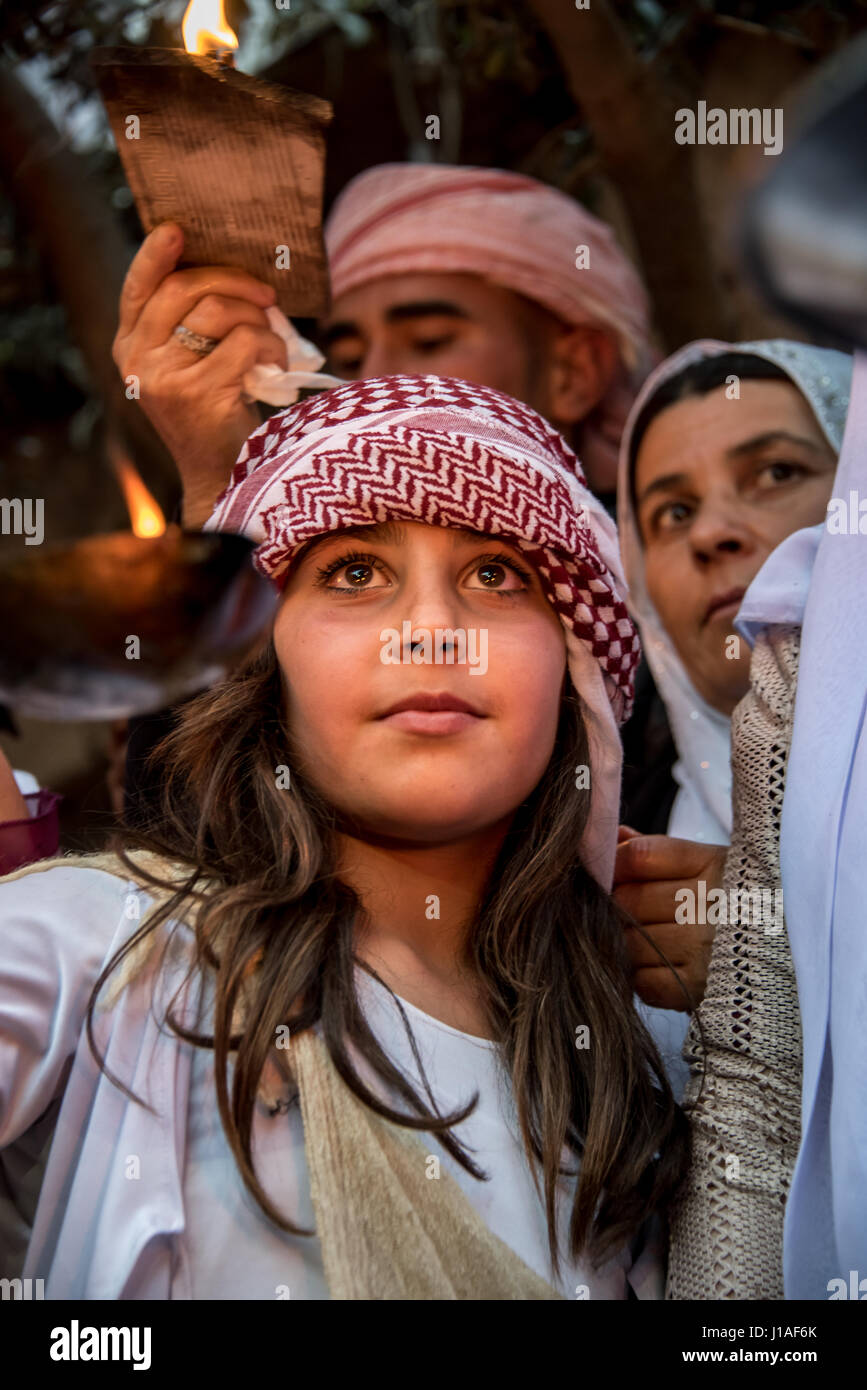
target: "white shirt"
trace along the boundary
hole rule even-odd
[[[460,1032],[402,1000],[430,1085],[442,1114],[462,1107],[479,1091],[477,1109],[452,1131],[491,1180],[481,1182],[466,1171],[431,1134],[424,1137],[429,1153],[457,1182],[490,1229],[567,1298],[585,1297],[611,1299],[625,1298],[632,1259],[626,1249],[600,1273],[565,1256],[574,1180],[562,1180],[560,1205],[561,1277],[557,1281],[551,1271],[543,1201],[536,1192],[518,1131],[510,1084],[501,1066],[494,1043]],[[194,1056],[184,1178],[185,1234],[192,1256],[193,1297],[200,1299],[272,1298],[325,1299],[329,1297],[318,1239],[291,1236],[267,1222],[244,1187],[217,1115],[211,1052],[199,1052]],[[305,1159],[303,1130],[298,1107],[266,1118],[261,1105],[255,1128],[270,1131],[272,1141],[259,1157],[266,1192],[286,1215],[309,1230],[315,1223]],[[397,1007],[385,987],[357,968],[356,981],[366,1018],[382,1047],[423,1097],[424,1089]],[[402,1103],[388,1093],[371,1068],[355,1057],[364,1082],[401,1110]],[[656,1257],[647,1254],[637,1269],[636,1283],[661,1274]]]
[[[119,878],[97,870],[58,866],[3,885],[0,891],[0,1149],[13,1199],[16,1164],[34,1126],[55,1099],[63,1099],[22,1275],[45,1280],[46,1298],[328,1299],[317,1238],[290,1236],[269,1222],[244,1187],[220,1124],[212,1078],[213,1054],[185,1043],[154,1021],[186,973],[183,949],[165,968],[155,1002],[147,976],[138,977],[96,1027],[110,1067],[156,1107],[156,1115],[132,1103],[96,1068],[82,1030],[88,994],[105,959],[136,929],[127,905],[132,892],[145,912],[149,896]],[[440,1108],[462,1105],[478,1089],[478,1108],[454,1131],[491,1179],[483,1183],[464,1171],[429,1134],[425,1140],[489,1226],[533,1268],[551,1282],[544,1214],[516,1130],[511,1095],[493,1044],[460,1032],[404,1004]],[[299,1110],[273,1116],[258,1102],[253,1127],[254,1159],[263,1184],[278,1207],[308,1229],[314,1226]],[[599,1272],[569,1260],[564,1239],[560,1290],[567,1298],[627,1298],[627,1278],[640,1297],[662,1297],[660,1253],[651,1243],[635,1258],[625,1249]],[[379,1042],[414,1085],[420,1085],[408,1040],[389,992],[358,969],[358,996]],[[565,1232],[572,1181],[561,1180],[561,1229]],[[199,1005],[194,984],[178,1006]]]

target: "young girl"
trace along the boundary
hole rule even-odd
[[[53,1298],[523,1299],[661,1297],[663,1275],[656,1226],[685,1168],[685,1129],[656,1051],[634,1009],[621,915],[609,896],[617,829],[620,758],[617,723],[627,716],[639,646],[623,602],[614,528],[584,485],[575,455],[536,413],[496,391],[435,377],[390,377],[344,386],[279,414],[249,438],[210,524],[260,539],[256,562],[282,592],[271,639],[250,663],[190,705],[164,749],[164,804],[161,819],[114,856],[39,864],[4,881],[0,895],[0,1140],[9,1174],[47,1143],[52,1146],[22,1270]],[[34,1200],[17,1204],[22,1245]]]

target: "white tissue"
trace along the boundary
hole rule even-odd
[[[345,384],[341,380],[319,371],[325,360],[315,345],[300,336],[292,324],[278,308],[272,307],[265,311],[271,330],[287,343],[288,370],[283,370],[276,364],[257,364],[245,375],[243,383],[243,399],[248,403],[258,400],[272,406],[288,406],[297,400],[301,387],[333,387]]]
[[[20,792],[24,795],[32,794],[38,792],[40,788],[38,781],[31,773],[24,771],[13,769],[13,777]]]

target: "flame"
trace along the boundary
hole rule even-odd
[[[166,530],[165,518],[159,506],[145,486],[138,472],[129,460],[115,453],[112,463],[130,515],[132,530],[137,537],[148,538],[162,535]]]
[[[207,55],[215,51],[238,48],[238,39],[226,20],[223,0],[190,0],[182,24],[182,31],[186,52],[200,55]]]

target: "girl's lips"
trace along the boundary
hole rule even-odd
[[[432,735],[445,735],[459,732],[481,721],[480,717],[464,711],[452,709],[434,710],[411,708],[384,717],[381,722],[406,732]]]

